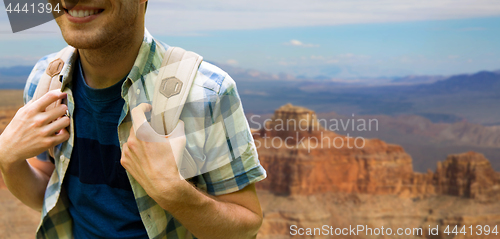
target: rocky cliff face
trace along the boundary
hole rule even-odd
[[[262,239],[292,238],[290,226],[294,225],[298,228],[320,228],[324,225],[340,228],[361,225],[373,228],[423,228],[425,235],[380,236],[371,235],[341,236],[345,238],[476,238],[476,235],[445,235],[446,226],[472,227],[489,225],[490,229],[500,224],[500,174],[493,170],[490,163],[482,154],[471,152],[449,156],[446,160],[438,164],[436,172],[418,173],[413,171],[411,158],[401,146],[389,144],[377,139],[360,139],[350,135],[339,135],[325,129],[317,124],[314,112],[305,108],[286,105],[277,110],[271,120],[266,123],[266,127],[253,132],[261,163],[268,172],[268,178],[256,184],[264,213],[264,222],[257,238]],[[439,236],[429,236],[426,230],[430,226],[439,228]],[[312,235],[305,238],[337,238],[334,236]],[[499,235],[490,234],[487,238],[500,238]]]
[[[456,195],[471,198],[489,197],[500,190],[499,174],[492,169],[490,163],[482,154],[471,152],[463,154],[449,156],[447,160],[438,164],[437,172],[429,172],[425,174],[413,172],[411,157],[400,146],[388,144],[378,139],[370,139],[358,138],[348,135],[338,135],[323,128],[318,124],[314,111],[288,104],[276,110],[271,120],[266,123],[266,127],[254,132],[254,138],[258,149],[261,162],[268,172],[268,179],[258,184],[258,188],[278,194],[296,194],[307,195],[328,192],[381,194],[400,194],[410,196],[438,194]]]
[[[481,154],[472,152],[455,155],[450,155],[446,161],[438,163],[437,171],[434,175],[437,193],[459,196],[463,196],[468,198],[481,199],[485,200],[500,195],[500,173],[494,171],[491,166],[490,162]]]
[[[303,108],[286,105],[275,111],[275,116],[268,122],[264,128],[254,134],[261,162],[268,172],[270,178],[258,184],[258,188],[268,190],[280,194],[311,194],[325,192],[350,192],[382,194],[399,192],[411,182],[412,167],[411,158],[400,146],[387,144],[377,139],[365,139],[348,136],[338,135],[323,128],[317,123],[314,112]]]
[[[449,141],[457,141],[465,145],[479,145],[485,147],[500,147],[500,127],[496,126],[492,126],[488,127],[463,121],[455,123],[446,127],[442,131],[438,131],[437,134],[438,138]]]

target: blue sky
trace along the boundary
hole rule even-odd
[[[190,0],[151,0],[148,6],[146,25],[152,34],[166,43],[198,52],[210,61],[273,73],[285,72],[289,74],[311,76],[323,75],[334,78],[386,77],[412,75],[447,75],[500,69],[500,1],[496,0],[304,0],[267,0],[239,1],[217,0],[212,1]],[[62,48],[65,44],[54,21],[20,33],[11,33],[6,12],[0,13],[0,67],[16,65],[32,65],[42,56]]]

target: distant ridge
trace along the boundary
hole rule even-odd
[[[28,76],[33,68],[33,66],[15,66],[11,67],[0,67],[0,76]]]
[[[413,85],[418,84],[428,84],[447,79],[447,77],[439,75],[436,76],[432,75],[409,75],[411,76],[399,77],[395,78],[390,82],[397,83],[404,83]]]
[[[449,93],[466,90],[469,91],[479,91],[488,92],[500,90],[500,72],[494,72],[482,71],[477,73],[468,75],[461,75],[453,76],[445,80],[439,81],[429,85],[421,86],[421,89],[426,89],[430,93],[440,93],[444,92]]]
[[[12,67],[0,67],[0,89],[23,89],[25,85],[27,79],[30,73],[33,68],[33,66],[14,66]]]

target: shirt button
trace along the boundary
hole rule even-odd
[[[141,91],[139,90],[141,89],[137,89],[136,92],[137,95],[139,95]]]

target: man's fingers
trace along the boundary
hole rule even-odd
[[[49,110],[49,111],[42,113],[46,119],[45,125],[65,115],[67,110],[68,109],[66,105],[62,104],[57,107]]]
[[[142,141],[149,142],[165,142],[165,138],[154,131],[154,130],[148,122],[144,112],[148,112],[152,110],[152,105],[145,103],[143,103],[131,110],[131,113],[133,124],[130,135],[133,136]]]
[[[152,105],[150,104],[144,103],[142,103],[136,107],[140,108],[143,112],[148,112],[152,110]]]
[[[59,133],[59,134],[53,136],[52,139],[52,143],[51,147],[53,147],[62,143],[68,140],[69,138],[69,134],[67,130],[66,129],[62,129]]]
[[[147,119],[145,115],[145,112],[147,112],[151,111],[152,107],[150,104],[143,103],[131,110],[131,114],[134,127],[135,130],[138,130],[141,125],[145,122],[147,122]]]
[[[124,165],[126,161],[126,155],[129,149],[128,148],[127,142],[126,144],[125,142],[122,146],[122,150],[121,153],[122,153],[120,161],[121,165],[125,167],[125,165]]]
[[[129,137],[136,137],[135,134],[135,132],[134,127],[131,127],[130,130]]]
[[[60,131],[62,129],[64,129],[70,125],[70,119],[67,117],[62,117],[58,119],[46,126],[48,130],[47,130],[49,134],[48,135],[48,136],[53,135]]]
[[[34,108],[35,106],[37,110],[41,112],[45,111],[46,108],[51,104],[58,100],[60,100],[66,98],[67,94],[65,93],[63,93],[59,90],[54,90],[50,91],[44,95],[39,99],[37,101],[33,102]]]

